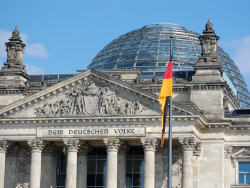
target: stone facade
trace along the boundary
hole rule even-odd
[[[66,158],[61,163],[65,164],[65,172],[62,176],[66,188],[85,188],[90,180],[88,175],[89,153],[96,147],[106,147],[106,174],[103,178],[107,188],[126,188],[128,152],[130,147],[138,147],[142,149],[144,158],[143,163],[143,188],[165,188],[167,184],[167,148],[160,148],[159,143],[161,136],[161,112],[157,97],[161,84],[161,80],[141,80],[136,77],[138,72],[133,70],[115,71],[99,71],[89,70],[81,72],[73,77],[61,82],[46,85],[41,89],[34,89],[34,84],[29,82],[29,77],[22,62],[22,56],[25,46],[22,41],[16,28],[7,46],[8,58],[1,71],[0,80],[0,101],[1,105],[0,112],[0,188],[27,188],[56,188],[60,169],[58,148],[65,148]],[[223,70],[219,64],[215,53],[218,39],[214,32],[212,25],[209,21],[200,39],[203,48],[201,56],[195,67],[195,73],[192,80],[174,80],[173,109],[173,158],[172,175],[174,188],[240,188],[245,186],[239,184],[239,175],[238,162],[243,161],[250,161],[250,115],[244,115],[233,116],[229,113],[240,107],[228,84],[222,78]],[[5,79],[12,80],[6,85]],[[13,74],[16,80],[13,81]]]

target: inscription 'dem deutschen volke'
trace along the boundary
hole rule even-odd
[[[126,136],[124,137],[133,136],[145,136],[145,127],[129,128],[96,128],[84,127],[82,128],[66,128],[56,129],[38,128],[37,131],[37,137],[89,137],[108,136]]]

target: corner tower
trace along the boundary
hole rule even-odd
[[[205,116],[209,119],[224,119],[224,113],[234,109],[239,108],[238,103],[235,96],[232,92],[230,88],[223,78],[223,69],[219,62],[216,51],[217,49],[217,42],[219,38],[215,33],[211,22],[208,20],[202,35],[199,38],[201,46],[201,55],[198,60],[194,67],[195,73],[193,77],[192,77],[190,98],[200,109],[204,111]]]
[[[21,39],[20,34],[17,28],[15,28],[15,29],[12,33],[12,35],[8,42],[5,43],[7,54],[7,60],[4,64],[0,71],[0,93],[1,97],[0,102],[0,108],[11,103],[20,99],[24,98],[25,93],[27,90],[29,84],[28,83],[30,78],[27,73],[25,69],[25,65],[23,63],[23,55],[25,47],[26,46]]]
[[[11,37],[7,43],[5,43],[7,54],[7,61],[3,64],[5,65],[1,68],[0,75],[0,87],[9,87],[7,88],[14,87],[25,87],[26,83],[29,79],[29,77],[25,69],[25,65],[23,63],[23,55],[25,46],[26,46],[21,39],[20,34],[20,33],[16,27],[14,31],[13,30],[12,35]]]

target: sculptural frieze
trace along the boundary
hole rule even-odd
[[[61,99],[51,102],[47,102],[34,109],[37,117],[48,117],[71,116],[76,116],[99,115],[104,115],[108,114],[111,115],[138,114],[147,109],[137,101],[130,101],[126,99],[120,97],[116,95],[115,91],[113,91],[108,87],[97,87],[95,82],[88,79],[83,80],[83,81],[64,93]]]

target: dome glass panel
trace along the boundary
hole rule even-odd
[[[173,67],[174,71],[192,71],[201,53],[201,46],[198,38],[200,34],[196,33],[176,24],[162,23],[158,24],[153,24],[145,26],[140,29],[129,32],[117,38],[104,47],[94,58],[88,68],[91,69],[101,70],[116,69],[139,69],[142,73],[141,78],[151,78],[155,77],[162,78],[169,60],[170,58],[170,36],[174,36],[173,53]],[[217,54],[224,71],[234,86],[237,91],[237,97],[242,108],[250,108],[250,95],[243,77],[235,63],[221,47],[217,47]]]

